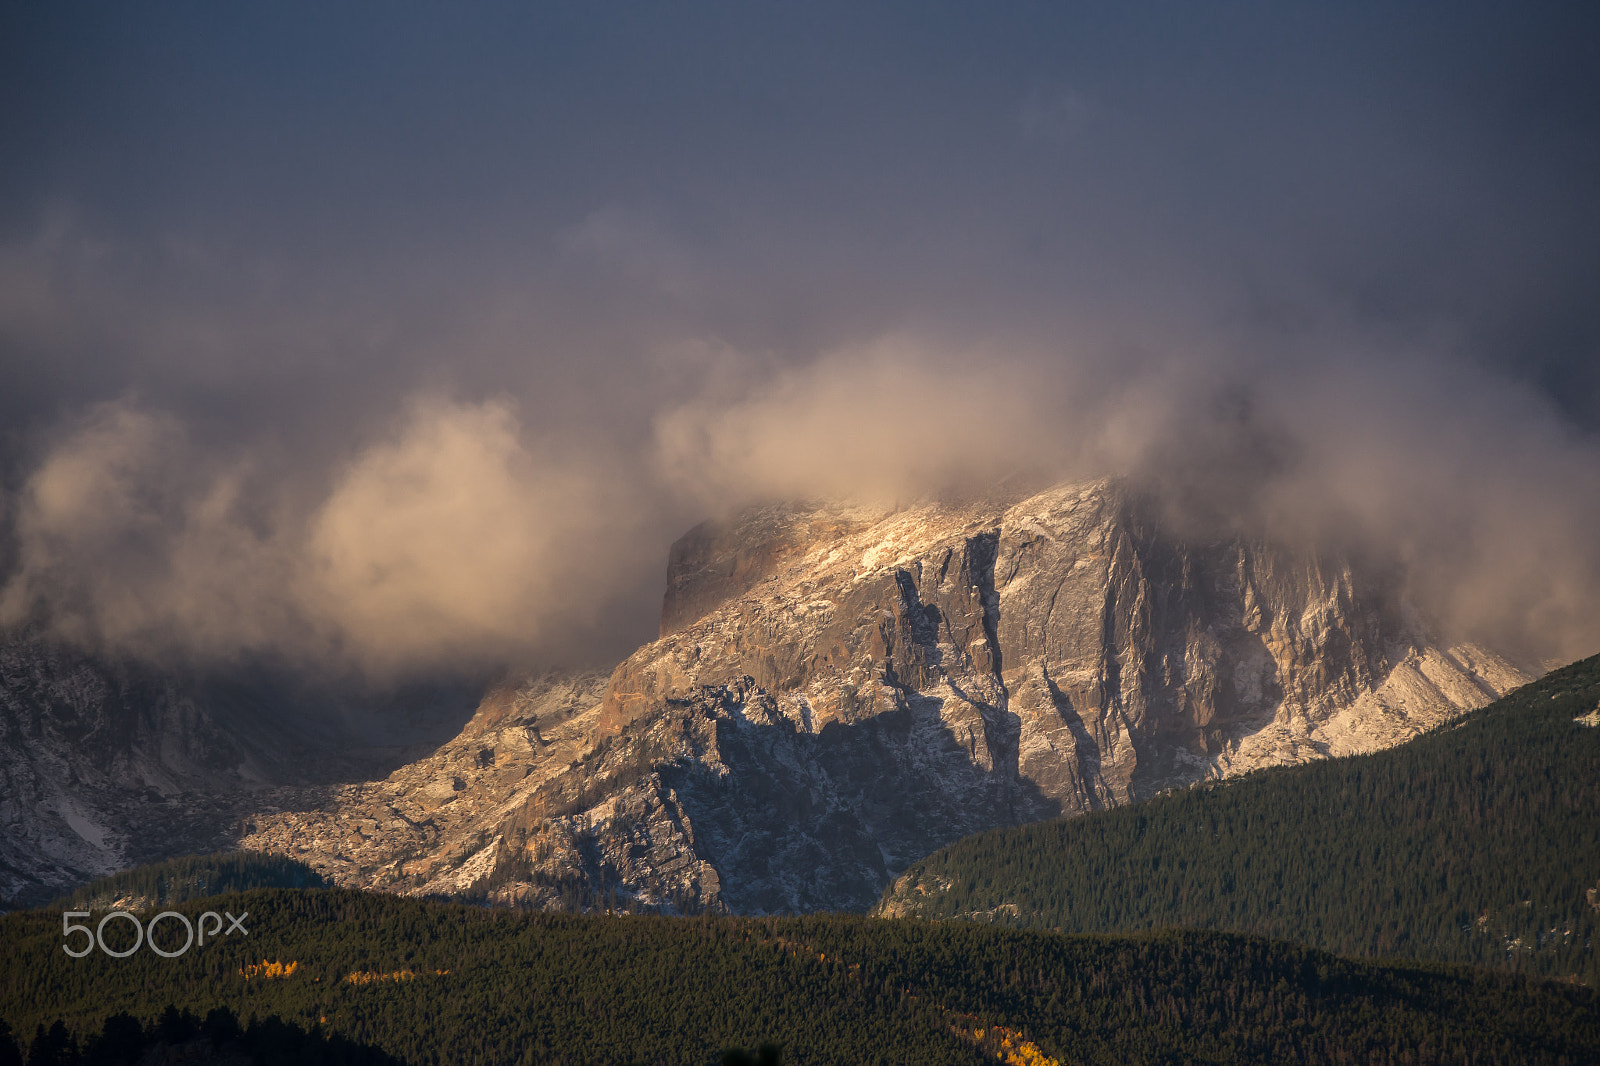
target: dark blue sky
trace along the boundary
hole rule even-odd
[[[668,411],[746,400],[786,372],[841,365],[886,337],[915,337],[938,355],[902,357],[923,377],[994,358],[1081,397],[1175,365],[1293,423],[1311,378],[1381,395],[1390,364],[1415,385],[1414,422],[1472,434],[1450,422],[1514,394],[1506,409],[1569,447],[1592,448],[1600,414],[1600,21],[1594,4],[516,4],[6,4],[0,18],[0,450],[12,519],[26,511],[27,480],[97,404],[119,403],[171,421],[206,454],[251,455],[304,510],[421,395],[514,405],[519,426],[621,457],[650,450]],[[649,512],[666,529],[702,505],[680,501]],[[1467,397],[1437,411],[1438,383]]]
[[[181,239],[213,250],[218,298],[249,299],[244,261],[270,259],[309,288],[480,285],[556,271],[563,237],[597,211],[627,212],[675,248],[703,285],[662,310],[756,343],[799,343],[935,311],[976,324],[1104,300],[1189,300],[1220,313],[1290,313],[1313,302],[1386,324],[1460,327],[1473,353],[1558,379],[1596,361],[1600,268],[1600,21],[1591,5],[1029,5],[506,5],[457,10],[428,5],[9,4],[0,32],[0,234],[24,243],[59,209],[93,239],[117,242],[148,282],[188,286],[156,246]],[[1563,388],[1561,402],[1592,423],[1593,399]],[[543,291],[579,283],[568,277],[537,281]]]

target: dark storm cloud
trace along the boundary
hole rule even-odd
[[[649,633],[665,541],[701,514],[774,493],[914,493],[945,479],[1029,470],[1132,474],[1278,535],[1358,538],[1408,562],[1418,596],[1450,626],[1542,655],[1600,648],[1596,427],[1600,427],[1600,94],[1595,17],[1582,5],[1030,6],[544,5],[450,11],[281,5],[243,12],[196,4],[14,9],[0,18],[0,401],[6,617],[49,616],[63,632],[156,653],[271,649],[368,665],[615,654]]]

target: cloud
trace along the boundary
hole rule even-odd
[[[667,410],[656,421],[658,457],[666,476],[710,504],[757,497],[912,496],[955,482],[978,484],[1021,473],[1031,478],[1118,475],[1155,494],[1175,535],[1201,538],[1242,535],[1350,553],[1403,579],[1423,614],[1450,639],[1476,639],[1529,659],[1572,659],[1600,648],[1600,442],[1568,425],[1530,388],[1436,352],[1306,354],[1273,360],[1249,359],[1200,348],[1175,356],[1127,360],[949,350],[899,337],[833,353]]]
[[[893,337],[832,351],[801,367],[781,365],[753,378],[748,371],[716,378],[702,394],[661,412],[655,420],[657,462],[667,480],[713,509],[754,497],[849,496],[885,499],[932,491],[949,482],[998,477],[1059,458],[1060,435],[1047,427],[1052,415],[1021,367],[971,353],[956,358],[906,337]]]
[[[1164,17],[1044,6],[979,18],[905,13],[640,15],[621,36],[584,18],[433,30],[402,16],[374,28],[352,14],[308,54],[294,13],[267,7],[250,33],[196,23],[176,45],[167,27],[130,16],[85,49],[81,18],[33,19],[17,39],[0,186],[0,619],[47,618],[63,635],[141,654],[220,657],[261,650],[380,671],[526,656],[602,658],[651,633],[669,541],[705,515],[780,495],[904,497],[1009,476],[1128,475],[1166,498],[1175,529],[1256,533],[1347,545],[1407,566],[1415,595],[1447,625],[1564,655],[1597,650],[1595,541],[1600,200],[1595,194],[1597,127],[1589,13],[1464,11],[1447,41],[1416,12],[1288,10],[1240,20],[1175,8]]]
[[[1451,638],[1474,638],[1527,658],[1570,659],[1600,648],[1600,445],[1563,421],[1534,390],[1434,351],[1249,360],[1216,345],[1159,358],[957,343],[904,330],[795,362],[708,344],[676,362],[695,379],[684,397],[658,396],[650,436],[525,423],[510,396],[470,402],[417,393],[383,427],[310,471],[276,468],[259,447],[203,448],[181,420],[127,399],[94,407],[62,431],[26,480],[11,509],[18,564],[0,594],[0,623],[42,617],[64,637],[150,656],[218,658],[259,650],[382,676],[519,661],[571,662],[624,654],[650,633],[667,541],[700,516],[775,498],[859,497],[888,502],[1005,480],[1122,475],[1164,500],[1172,532],[1184,537],[1249,536],[1342,550],[1402,575],[1421,610]]]
[[[275,646],[292,630],[282,591],[294,568],[260,500],[249,498],[250,470],[245,462],[220,462],[196,453],[179,421],[121,400],[92,407],[54,447],[28,479],[15,506],[16,568],[0,592],[0,623],[12,624],[43,617],[57,633],[78,641],[146,655],[162,655],[180,647],[201,657]]]
[[[0,625],[42,620],[60,637],[157,659],[215,660],[248,652],[273,652],[312,664],[358,667],[376,676],[432,669],[471,669],[518,659],[584,659],[618,595],[639,579],[638,514],[623,507],[627,485],[581,449],[530,440],[505,399],[466,403],[419,397],[388,437],[370,442],[336,472],[325,496],[309,508],[295,506],[285,486],[255,478],[248,457],[208,460],[176,419],[126,400],[98,406],[78,421],[29,477],[19,497],[15,526],[19,563],[0,593]]]
[[[493,661],[531,648],[581,656],[573,638],[592,632],[608,600],[635,577],[639,514],[629,511],[628,487],[617,471],[603,469],[584,448],[525,440],[511,404],[503,399],[468,405],[423,399],[414,405],[395,438],[367,447],[340,475],[330,495],[309,519],[303,599],[316,615],[330,620],[359,657],[380,667],[420,661]]]
[[[1565,423],[1548,400],[1522,383],[1436,355],[1309,365],[1273,383],[1268,402],[1291,427],[1297,450],[1294,463],[1267,483],[1256,506],[1276,532],[1327,541],[1354,539],[1368,554],[1380,554],[1398,563],[1416,602],[1451,635],[1473,638],[1527,658],[1565,661],[1600,651],[1600,487],[1600,440]]]

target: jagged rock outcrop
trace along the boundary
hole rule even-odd
[[[425,762],[321,805],[262,817],[245,844],[285,850],[324,868],[339,881],[412,892],[473,891],[547,907],[585,898],[625,906],[716,907],[759,912],[867,907],[904,865],[965,833],[1135,801],[1200,779],[1395,744],[1530,679],[1483,648],[1438,648],[1387,583],[1338,558],[1227,538],[1201,542],[1175,537],[1124,487],[1104,481],[1056,487],[1020,501],[923,506],[888,512],[843,507],[767,508],[726,527],[700,526],[674,548],[660,636],[609,675],[494,694],[462,737]],[[548,723],[544,698],[566,707]]]

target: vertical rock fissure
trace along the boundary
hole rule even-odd
[[[991,661],[992,671],[1001,695],[999,710],[1003,712],[1007,709],[1009,694],[1003,677],[1003,654],[998,634],[999,612],[999,595],[996,588],[994,570],[998,553],[999,531],[977,535],[967,541],[967,552],[970,584],[979,590],[982,626]]]
[[[1074,758],[1079,795],[1085,809],[1098,810],[1106,806],[1102,794],[1105,788],[1101,774],[1101,751],[1070,699],[1051,676],[1047,665],[1041,665],[1041,672],[1053,707],[1067,725],[1074,741]]]
[[[1016,806],[1020,781],[1020,755],[1021,721],[1010,709],[1010,693],[1004,677],[1004,656],[999,634],[1000,607],[994,572],[999,552],[999,531],[995,530],[968,538],[966,545],[966,582],[978,593],[981,623],[996,697],[995,705],[984,714],[986,737],[1000,785],[1005,790],[1005,801],[1014,819],[1017,815]]]

